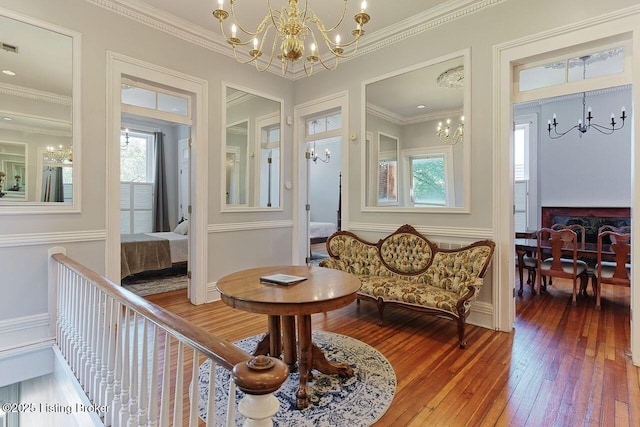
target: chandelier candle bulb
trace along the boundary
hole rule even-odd
[[[365,34],[364,25],[370,21],[370,17],[366,12],[367,2],[363,1],[359,10],[354,16],[356,28],[351,31],[353,38],[343,42],[338,35],[334,44],[330,32],[338,31],[346,13],[348,0],[344,0],[341,15],[334,26],[324,24],[310,7],[308,0],[304,2],[304,9],[300,11],[299,0],[287,0],[288,6],[280,9],[272,8],[271,2],[267,1],[268,11],[262,20],[253,31],[246,29],[241,24],[234,8],[234,0],[231,0],[230,12],[224,11],[224,0],[217,0],[217,8],[213,12],[213,16],[219,21],[221,34],[231,46],[235,58],[238,62],[245,63],[253,62],[258,71],[265,71],[275,65],[274,60],[280,60],[283,74],[287,74],[288,70],[295,72],[302,71],[308,76],[312,75],[314,63],[319,62],[326,69],[331,71],[337,68],[340,57],[348,57],[356,54],[360,37]],[[251,44],[253,37],[259,40],[249,52],[249,60],[245,59],[237,50]],[[316,44],[310,55],[305,57],[306,36]],[[230,37],[222,22],[231,16],[233,24]],[[326,60],[322,54],[322,46],[317,45],[317,40],[322,40],[328,51]],[[264,54],[269,58],[263,63],[256,59]],[[301,66],[296,68],[294,63],[303,58]],[[333,57],[333,63],[328,62],[328,57]]]

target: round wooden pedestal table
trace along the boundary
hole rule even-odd
[[[218,281],[217,287],[225,304],[244,311],[268,315],[268,332],[264,340],[259,343],[255,353],[278,357],[282,355],[291,370],[295,370],[297,361],[300,378],[300,384],[296,394],[296,405],[300,410],[308,406],[307,384],[312,369],[331,375],[335,374],[344,377],[353,377],[353,371],[347,362],[336,363],[328,361],[323,353],[312,341],[311,314],[325,312],[346,306],[353,302],[361,285],[360,280],[354,275],[337,270],[318,267],[298,266],[273,266],[250,269],[238,272],[225,276]],[[280,274],[304,277],[305,280],[289,285],[262,283],[261,277]]]

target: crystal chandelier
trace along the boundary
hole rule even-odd
[[[71,146],[67,146],[59,145],[58,149],[52,146],[46,147],[46,150],[43,154],[43,161],[48,164],[57,163],[63,164],[66,163],[72,163],[73,159],[73,150]]]
[[[371,18],[366,12],[367,2],[362,2],[360,12],[353,16],[357,26],[351,32],[353,39],[344,43],[336,32],[345,17],[348,0],[344,0],[344,7],[339,21],[332,28],[327,28],[313,10],[308,7],[308,0],[306,0],[304,10],[299,9],[298,0],[288,0],[289,8],[274,9],[271,5],[271,0],[267,0],[268,12],[254,31],[250,31],[242,27],[238,22],[233,4],[238,0],[230,0],[230,13],[224,9],[224,0],[218,0],[218,9],[213,11],[213,16],[219,20],[222,35],[231,46],[236,60],[242,63],[254,62],[258,71],[266,71],[271,65],[275,57],[281,61],[283,76],[297,60],[302,59],[304,70],[307,76],[312,75],[314,64],[318,62],[327,70],[333,70],[337,67],[339,58],[352,56],[357,50],[360,37],[365,33],[363,27]],[[237,47],[251,45],[246,59],[238,56]],[[232,18],[231,37],[227,36],[223,23],[230,15]],[[321,45],[325,45],[329,55],[335,58],[332,66],[329,61],[322,58]],[[258,60],[265,52],[268,51],[268,63],[262,68]],[[304,40],[309,37],[309,54],[305,57],[306,44]],[[238,31],[245,35],[245,39],[238,37]],[[346,49],[353,46],[349,53],[345,53]]]
[[[436,132],[441,142],[444,142],[445,144],[452,145],[463,139],[464,121],[464,116],[460,116],[460,122],[455,130],[456,131],[451,132],[451,120],[447,119],[446,124],[447,125],[443,127],[442,121],[438,123],[437,132]]]
[[[624,128],[624,122],[627,117],[624,105],[621,108],[621,114],[620,118],[622,122],[620,126],[616,128],[615,114],[611,113],[611,122],[606,126],[592,123],[593,117],[591,107],[586,108],[586,93],[582,92],[582,117],[579,119],[577,124],[563,132],[558,132],[557,129],[558,123],[556,113],[553,114],[552,120],[548,120],[548,134],[551,139],[558,139],[577,128],[579,137],[580,137],[590,129],[594,129],[603,134],[608,135],[612,134],[617,130]],[[590,55],[579,57],[583,64],[583,80],[586,79],[586,63],[591,57]]]

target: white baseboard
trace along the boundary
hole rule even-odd
[[[50,316],[47,312],[34,315],[27,316],[0,321],[0,357],[6,352],[17,349],[34,345],[51,340],[50,321]]]
[[[475,301],[472,305],[469,315],[467,319],[467,323],[477,326],[483,327],[489,329],[494,329],[493,322],[494,311],[492,304],[485,302],[479,301]]]
[[[219,291],[218,291],[216,286],[217,282],[212,282],[214,283],[209,283],[207,286],[207,290],[206,301],[207,303],[217,301],[221,300]]]

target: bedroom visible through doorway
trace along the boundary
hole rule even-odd
[[[120,148],[120,232],[121,254],[121,284],[141,296],[187,288],[188,284],[189,240],[189,172],[190,158],[189,137],[191,128],[181,115],[178,122],[167,120],[167,112],[158,117],[157,107],[134,114],[126,111],[131,104],[139,106],[140,99],[130,94],[128,99],[123,94],[123,111],[121,119]],[[179,105],[181,98],[177,95],[176,100]]]

